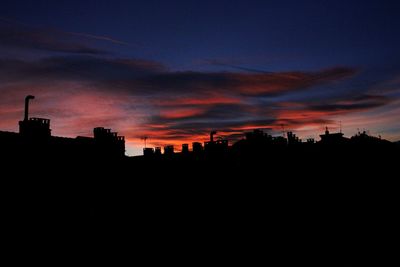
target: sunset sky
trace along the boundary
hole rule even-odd
[[[244,130],[263,129],[274,135],[281,135],[283,129],[294,131],[302,138],[317,137],[327,125],[332,131],[339,131],[340,122],[346,136],[351,136],[361,129],[393,141],[400,139],[400,1],[319,0],[239,1],[230,0],[142,1],[117,0],[43,1],[2,0],[0,10],[0,130],[18,131],[18,122],[23,116],[23,103],[25,95],[32,94],[36,96],[31,105],[31,116],[50,118],[53,135],[74,137],[78,135],[91,136],[93,128],[99,126],[110,128],[126,136],[127,155],[142,154],[143,141],[141,137],[148,136],[148,146],[176,145],[207,140],[210,130],[217,130],[219,135],[227,138],[232,142],[241,137]]]

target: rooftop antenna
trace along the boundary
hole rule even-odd
[[[140,139],[144,140],[144,148],[146,148],[146,142],[148,138],[147,136],[143,137]]]
[[[343,122],[339,121],[340,131],[341,134],[342,132],[342,123]]]
[[[282,136],[285,137],[285,131],[284,124],[281,124],[282,130]]]

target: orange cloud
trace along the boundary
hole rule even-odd
[[[174,119],[189,118],[198,115],[202,114],[204,111],[204,109],[198,108],[191,108],[187,107],[189,108],[178,108],[170,110],[165,110],[161,111],[160,117],[167,119]]]

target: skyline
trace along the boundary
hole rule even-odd
[[[28,93],[38,96],[31,108],[32,115],[51,119],[54,136],[90,135],[93,127],[102,126],[114,129],[126,137],[127,155],[142,154],[143,142],[140,138],[146,136],[150,146],[178,145],[207,139],[210,130],[217,130],[225,137],[235,139],[245,131],[257,128],[280,134],[284,125],[285,131],[294,131],[301,138],[316,137],[327,126],[337,132],[341,121],[343,132],[351,135],[364,129],[391,141],[400,140],[400,50],[400,20],[397,14],[400,5],[393,1],[367,1],[362,4],[332,1],[305,1],[301,4],[290,1],[275,2],[259,1],[218,2],[196,1],[161,3],[150,1],[146,3],[122,1],[71,1],[65,2],[37,1],[33,3],[21,1],[5,1],[0,16],[0,90],[3,96],[0,100],[0,130],[15,131],[23,114],[23,99]]]

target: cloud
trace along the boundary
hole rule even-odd
[[[359,74],[357,69],[346,67],[333,67],[312,72],[298,71],[269,73],[239,72],[198,72],[190,71],[180,72],[171,70],[165,65],[150,60],[104,57],[97,55],[63,55],[30,60],[21,60],[9,58],[0,58],[0,92],[8,97],[7,102],[20,106],[21,111],[11,110],[8,105],[1,110],[9,110],[3,118],[10,122],[13,116],[18,120],[22,111],[22,99],[25,94],[33,94],[37,96],[36,102],[43,110],[35,110],[38,115],[51,118],[55,133],[59,135],[90,134],[92,128],[98,126],[110,127],[126,136],[129,143],[135,145],[142,136],[149,136],[149,144],[158,145],[188,143],[194,141],[207,139],[210,130],[218,130],[219,134],[235,140],[245,131],[257,128],[267,129],[274,132],[281,132],[283,124],[287,131],[332,124],[336,116],[368,111],[377,108],[383,107],[391,103],[391,99],[384,95],[384,89],[380,90],[382,94],[372,93],[372,88],[365,87],[362,91],[346,90],[341,89],[343,83]],[[335,86],[335,95],[326,94],[328,86]],[[314,92],[320,92],[324,95],[323,99],[312,98]],[[292,96],[291,101],[283,101],[288,96]],[[299,94],[301,98],[292,97]]]
[[[192,91],[209,92],[216,92],[236,93],[243,96],[251,96],[255,97],[262,96],[273,96],[293,91],[303,90],[325,83],[350,77],[356,73],[356,69],[339,67],[317,72],[292,72],[270,73],[260,73],[222,72],[171,72],[161,73],[143,78],[138,80],[138,85],[146,86],[150,89],[158,89],[163,88],[163,90],[171,92],[184,92],[188,90]]]
[[[0,46],[13,49],[18,48],[18,49],[39,50],[51,52],[56,52],[80,54],[103,55],[108,53],[107,51],[99,49],[85,43],[81,40],[78,40],[71,34],[56,30],[42,29],[8,23],[4,23],[4,21],[0,21]]]
[[[311,106],[311,110],[316,110],[330,112],[341,112],[356,111],[360,111],[374,108],[382,106],[387,104],[391,102],[388,98],[382,97],[382,99],[371,101],[356,101],[352,102],[347,100],[342,103],[341,102],[337,103]]]
[[[339,97],[326,99],[317,103],[314,101],[292,102],[283,102],[278,104],[278,107],[283,110],[286,116],[294,116],[296,119],[298,115],[299,116],[303,117],[309,114],[315,114],[324,113],[334,115],[351,112],[367,110],[387,105],[392,101],[388,96],[382,95],[360,94],[362,95],[343,95]]]
[[[223,60],[212,59],[210,60],[204,60],[204,63],[216,66],[221,66],[248,72],[261,73],[274,73],[270,71],[269,71],[251,68],[249,68],[237,65],[238,64],[232,64],[235,62],[227,62]]]
[[[253,97],[282,95],[289,92],[306,90],[315,86],[328,83],[350,77],[356,73],[355,69],[339,67],[315,72],[289,72],[256,74],[252,73],[228,72],[173,72],[163,65],[153,61],[134,59],[120,59],[89,56],[64,56],[62,57],[50,57],[35,61],[8,60],[4,59],[0,61],[0,67],[6,68],[7,73],[23,75],[25,79],[32,79],[46,77],[50,79],[73,80],[81,80],[95,85],[99,87],[128,91],[134,94],[142,94],[151,95],[158,94],[166,96],[176,94],[183,97],[187,95],[198,95],[200,100],[205,95],[219,94],[231,97],[249,96]],[[14,76],[4,75],[7,79]]]
[[[91,34],[86,33],[74,32],[67,32],[67,34],[69,34],[73,35],[90,39],[99,40],[109,42],[120,45],[129,45],[129,43],[112,38],[107,36],[103,36]]]
[[[21,79],[34,82],[40,80],[55,81],[53,80],[72,81],[81,81],[105,87],[122,84],[127,80],[133,86],[133,79],[146,75],[153,74],[164,69],[162,65],[152,61],[129,59],[111,59],[88,56],[61,56],[59,57],[49,57],[31,61],[27,61],[7,58],[0,59],[0,68],[4,70],[0,75],[0,80],[12,82]],[[128,90],[129,84],[123,89]]]
[[[312,101],[305,102],[281,103],[276,104],[278,107],[276,115],[279,122],[283,124],[286,122],[289,124],[293,124],[297,123],[304,124],[310,123],[311,121],[318,122],[320,118],[325,118],[330,116],[345,115],[349,113],[364,111],[384,106],[390,103],[391,99],[383,95],[375,95],[363,94],[361,95],[352,95],[354,96],[344,95],[337,99],[328,99],[321,103],[316,104]]]

